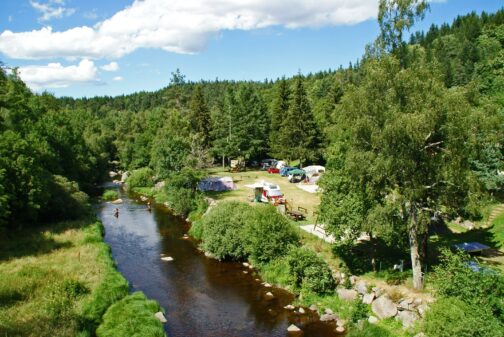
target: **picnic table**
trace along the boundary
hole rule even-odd
[[[298,221],[303,220],[305,219],[305,215],[302,213],[294,210],[290,210],[285,213],[293,219],[293,220]]]

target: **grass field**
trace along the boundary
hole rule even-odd
[[[128,283],[116,269],[110,254],[110,249],[103,241],[103,225],[94,219],[84,219],[79,221],[65,222],[19,231],[11,231],[0,237],[0,336],[35,336],[40,337],[93,336],[105,313],[110,306],[128,294]],[[156,335],[142,334],[137,336],[159,336],[159,330],[163,335],[163,329],[159,321]]]

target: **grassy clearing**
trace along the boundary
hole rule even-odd
[[[116,269],[110,254],[110,249],[103,241],[103,227],[100,222],[88,219],[54,224],[49,226],[9,233],[0,240],[0,336],[92,336],[100,323],[105,312],[114,303],[128,294],[128,283]]]
[[[235,200],[249,203],[253,196],[253,190],[245,186],[252,184],[259,180],[264,180],[278,185],[285,196],[290,205],[296,210],[300,207],[305,208],[307,212],[305,221],[299,222],[304,224],[316,222],[316,212],[320,203],[320,195],[307,192],[297,187],[298,184],[293,184],[288,182],[286,177],[282,177],[278,174],[270,174],[265,171],[250,171],[234,173],[229,172],[225,169],[219,168],[213,168],[208,171],[209,175],[218,176],[230,176],[234,181],[238,190],[223,192],[207,192],[206,194],[218,201],[223,200]]]

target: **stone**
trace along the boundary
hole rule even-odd
[[[349,278],[351,284],[354,285],[357,281],[358,280],[357,276],[353,275]]]
[[[411,299],[405,299],[401,301],[400,301],[398,305],[398,309],[401,310],[412,310],[414,306],[413,305],[413,300]]]
[[[288,332],[300,332],[301,330],[300,328],[293,324],[291,324],[287,329]]]
[[[125,171],[127,172],[122,173],[121,177],[121,181],[122,183],[126,182],[126,181],[129,176],[129,172]]]
[[[418,298],[416,298],[413,302],[414,305],[417,306],[423,303],[422,299]]]
[[[374,293],[376,298],[377,298],[383,295],[384,293],[385,295],[385,291],[381,288],[377,287],[374,287],[372,290],[373,294]]]
[[[346,325],[346,321],[341,319],[337,319],[336,321],[336,325],[339,326],[345,327],[344,326]]]
[[[119,198],[120,199],[117,199],[111,202],[113,204],[122,204],[123,202],[123,200]]]
[[[403,311],[399,311],[396,317],[397,320],[401,321],[403,327],[410,327],[416,321],[420,318],[419,317],[416,313],[412,311],[405,310]]]
[[[264,299],[270,300],[274,298],[274,297],[273,293],[269,292],[267,292],[264,297],[266,298]]]
[[[345,328],[340,326],[339,326],[334,330],[338,333],[342,333],[345,332]]]
[[[290,304],[285,306],[284,305],[284,309],[290,310],[294,310],[296,308],[292,305]]]
[[[188,234],[184,234],[183,237],[183,239],[188,239],[189,237],[189,235]]]
[[[245,262],[242,263],[243,266],[248,268],[249,267],[249,263]]]
[[[426,312],[429,308],[427,304],[423,303],[421,304],[416,308],[421,317],[424,317]]]
[[[327,314],[333,314],[334,313],[330,308],[326,308],[324,312]]]
[[[370,316],[368,319],[368,322],[371,324],[377,324],[379,320],[378,319],[378,318],[374,316]]]
[[[367,285],[365,281],[363,280],[359,280],[355,285],[355,289],[359,294],[363,295],[367,294]]]
[[[346,301],[352,301],[356,299],[358,294],[356,290],[350,289],[339,288],[338,290],[337,288],[337,293],[339,297],[340,298]]]
[[[169,257],[162,257],[161,260],[165,261],[169,261],[168,262],[175,260],[173,258],[168,256]]]
[[[272,285],[268,283],[264,283],[263,285],[265,286],[263,287],[270,288],[272,287]]]
[[[256,282],[260,282],[261,280],[257,278],[255,280]]]
[[[309,309],[312,311],[317,311],[318,309],[317,305],[313,304],[311,305],[310,305]]]
[[[159,190],[163,188],[165,185],[165,181],[159,181],[161,182],[157,182],[155,185],[155,189]]]
[[[324,314],[320,316],[320,321],[324,322],[329,321],[335,321],[339,318],[336,315],[332,314]]]
[[[384,319],[392,317],[394,317],[397,313],[398,312],[397,307],[387,296],[382,296],[372,302],[372,310],[375,315],[380,319]]]
[[[300,314],[304,314],[305,312],[304,308],[300,307],[298,310],[298,311]]]
[[[373,293],[368,293],[363,296],[362,301],[365,304],[371,304],[373,301],[375,297],[375,294]]]
[[[161,312],[157,312],[153,315],[162,323],[167,323],[167,321],[163,313]]]
[[[248,274],[248,271],[241,271],[245,274]]]
[[[148,198],[142,195],[141,197],[140,195],[140,200],[144,202],[148,200]]]
[[[117,172],[111,171],[109,173],[109,177],[112,178],[116,177],[118,174]]]

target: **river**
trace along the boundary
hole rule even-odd
[[[136,200],[138,196],[130,195],[118,190],[124,202],[118,205],[103,202],[97,211],[105,227],[105,240],[110,246],[118,269],[129,282],[132,291],[141,290],[150,298],[157,300],[166,311],[167,322],[165,329],[169,337],[240,336],[288,336],[287,327],[293,323],[303,329],[303,336],[322,337],[337,336],[334,325],[318,321],[318,316],[310,311],[302,315],[282,308],[294,299],[293,295],[281,289],[264,287],[253,271],[238,263],[220,262],[205,257],[197,248],[197,244],[190,239],[184,238],[189,228],[189,224],[173,214],[163,205],[155,204],[149,212],[145,204]],[[270,290],[276,297],[271,300],[265,299],[264,294]],[[174,260],[169,262],[160,260],[162,256],[170,256]],[[119,208],[120,215],[116,219],[112,210]]]

